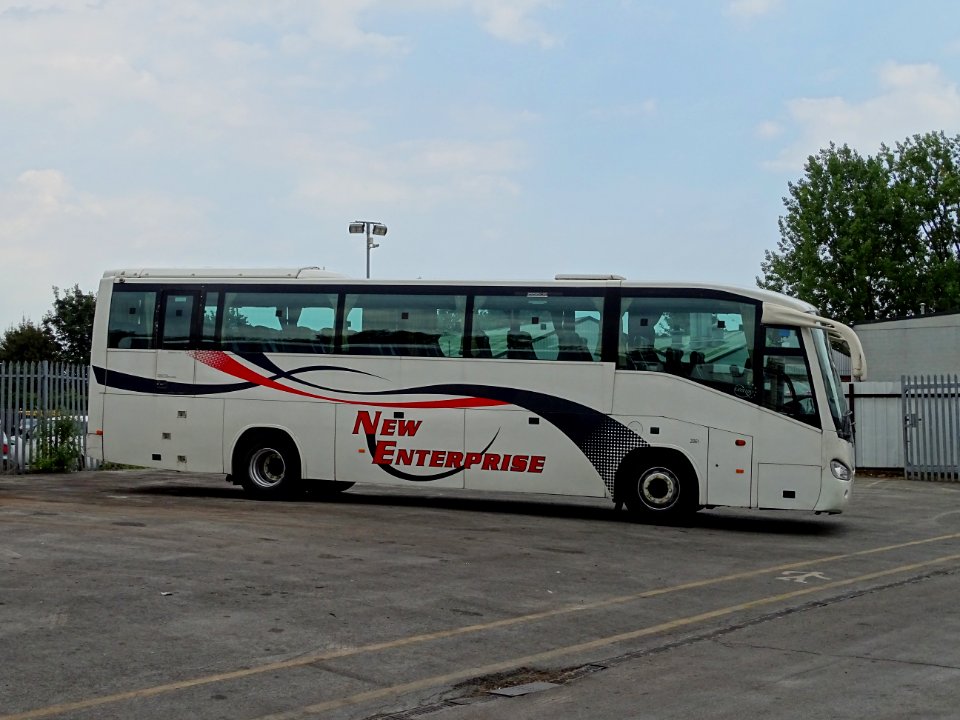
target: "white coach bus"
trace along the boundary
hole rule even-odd
[[[855,334],[844,325],[816,315],[813,306],[772,292],[709,285],[628,283],[618,276],[562,276],[546,282],[389,282],[355,280],[313,268],[283,270],[127,270],[106,272],[100,286],[94,327],[89,408],[89,453],[105,461],[197,473],[223,473],[258,498],[289,497],[301,490],[336,493],[355,483],[414,485],[609,498],[636,513],[669,516],[718,506],[841,512],[850,498],[854,472],[852,433],[838,376],[831,363],[830,338],[848,344],[854,376],[865,376],[865,358]]]

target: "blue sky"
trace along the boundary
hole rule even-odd
[[[0,255],[4,269],[0,308],[0,331],[26,317],[38,321],[51,304],[53,285],[94,290],[103,270],[120,267],[194,266],[263,267],[318,265],[357,277],[364,275],[364,242],[346,232],[352,219],[382,220],[390,230],[371,257],[374,278],[483,279],[551,278],[557,273],[613,272],[638,281],[699,281],[753,286],[765,249],[775,248],[786,183],[802,177],[805,158],[833,141],[871,153],[917,132],[960,133],[960,5],[949,1],[708,0],[684,2],[537,0],[340,0],[292,1],[0,0]]]

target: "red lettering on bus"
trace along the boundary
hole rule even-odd
[[[528,460],[528,456],[524,455],[514,455],[510,469],[514,472],[524,472],[527,470]]]
[[[459,467],[462,465],[463,453],[455,451],[448,451],[445,463],[445,467]]]
[[[393,458],[393,453],[396,447],[396,441],[384,441],[377,441],[374,454],[373,463],[380,465],[390,465]]]
[[[356,418],[353,434],[358,434],[361,428],[364,434],[375,434],[380,421],[381,411],[377,411],[372,419],[369,411],[359,411]]]
[[[412,436],[416,435],[423,421],[404,420],[398,421],[398,430],[397,434],[400,436]]]

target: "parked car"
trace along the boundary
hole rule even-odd
[[[9,457],[11,450],[8,438],[5,432],[0,431],[0,444],[2,444],[2,459],[0,459],[0,469],[6,470],[9,462]]]
[[[38,419],[31,417],[23,417],[21,420],[17,430],[17,434],[26,439],[29,439],[36,428],[38,423]]]

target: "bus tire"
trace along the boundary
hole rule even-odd
[[[617,483],[617,501],[622,500],[632,515],[655,519],[672,520],[695,513],[699,508],[699,487],[695,472],[689,462],[680,453],[672,452],[641,450],[626,460],[621,467]]]
[[[277,499],[293,497],[302,490],[300,458],[296,447],[286,434],[279,432],[257,434],[251,437],[238,450],[237,461],[234,465],[235,476],[239,476],[241,485],[248,494],[259,499]]]

